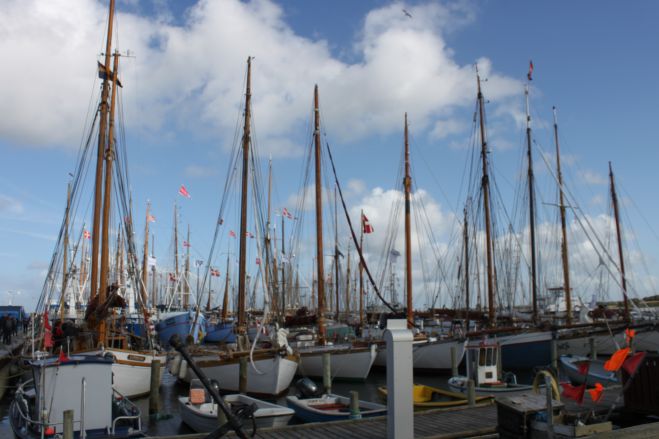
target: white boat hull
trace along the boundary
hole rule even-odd
[[[581,331],[580,335],[574,336],[570,336],[570,330],[561,331],[557,345],[558,355],[572,355],[585,356],[590,354],[591,350],[591,344],[590,339],[593,339],[595,350],[598,355],[610,355],[620,348],[626,346],[624,328],[618,327],[613,330],[613,338],[606,329],[595,332]],[[639,351],[654,352],[659,352],[659,328],[654,327],[648,328],[644,328],[640,327],[637,331],[633,341],[635,349]]]
[[[432,370],[452,370],[451,359],[451,347],[455,345],[456,361],[459,366],[464,356],[467,340],[440,340],[438,341],[426,341],[414,342],[413,349],[413,365],[414,369]],[[377,366],[386,367],[386,349],[383,347],[378,350],[378,354],[374,363]]]
[[[290,356],[283,356],[277,354],[264,358],[255,358],[253,362],[248,361],[247,382],[247,393],[266,395],[278,395],[288,389],[295,375],[298,365],[297,358]],[[210,379],[214,379],[218,381],[221,389],[234,392],[239,391],[239,362],[236,358],[232,359],[220,359],[216,356],[207,355],[192,358],[195,363],[206,375]],[[182,360],[178,374],[179,378],[187,382],[196,377],[191,368],[185,366],[185,360]]]
[[[377,354],[377,346],[374,344],[367,348],[353,348],[349,345],[343,346],[337,345],[331,346],[317,346],[299,349],[300,358],[300,362],[298,366],[298,374],[303,376],[316,377],[323,377],[323,366],[322,357],[324,353],[330,353],[331,374],[334,379],[359,380],[366,380]]]

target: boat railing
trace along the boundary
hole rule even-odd
[[[121,409],[126,413],[134,413],[130,415],[119,416],[114,419],[112,423],[112,434],[116,433],[115,432],[117,422],[122,421],[137,421],[137,427],[138,431],[142,431],[141,420],[141,416],[139,408],[131,401],[122,394],[117,390],[113,388],[113,393],[115,394],[115,398],[118,403],[120,409]]]

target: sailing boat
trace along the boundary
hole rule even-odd
[[[320,135],[320,119],[318,85],[314,89],[314,146],[315,168],[315,198],[316,234],[317,300],[318,339],[316,344],[296,347],[300,357],[298,373],[304,376],[319,377],[323,376],[323,354],[329,354],[332,377],[336,379],[366,379],[376,357],[377,349],[375,344],[360,346],[351,343],[335,345],[327,342],[326,336],[327,330],[325,319],[325,280],[323,241],[323,224],[321,162],[322,149]]]
[[[238,280],[238,318],[236,327],[239,351],[214,350],[198,347],[190,352],[195,364],[204,371],[208,378],[217,380],[222,389],[230,391],[245,391],[249,393],[269,395],[278,395],[287,390],[295,374],[298,364],[298,359],[287,344],[285,331],[278,332],[273,342],[273,349],[256,349],[256,339],[250,348],[246,333],[247,326],[246,315],[246,280],[247,222],[251,135],[250,127],[251,113],[251,57],[247,58],[247,73],[242,144],[242,174],[239,265]],[[170,372],[181,379],[188,382],[194,377],[179,353],[170,364]],[[245,359],[249,360],[246,372],[246,384],[243,390],[240,384],[240,363],[245,363]],[[223,307],[226,311],[226,301]]]
[[[456,365],[461,363],[465,351],[466,340],[459,338],[438,339],[434,337],[416,337],[413,346],[413,367],[418,370],[435,371],[452,369],[452,360]],[[413,328],[414,322],[412,271],[411,224],[411,196],[412,186],[407,113],[405,113],[404,132],[404,178],[403,183],[405,206],[405,254],[406,274],[405,278],[406,284],[406,316],[409,329]],[[382,344],[375,364],[379,366],[386,366],[386,350]]]

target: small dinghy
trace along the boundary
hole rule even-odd
[[[586,375],[582,374],[579,369],[582,364],[589,363],[587,378],[587,386],[593,386],[597,383],[607,386],[619,383],[615,372],[611,372],[604,369],[604,360],[592,360],[588,357],[582,356],[561,355],[560,360],[560,365],[561,369],[573,384],[583,384]]]
[[[424,385],[414,385],[413,390],[413,401],[414,407],[421,408],[445,408],[466,405],[468,401],[464,393],[455,392]],[[479,396],[475,399],[477,403],[489,401],[493,398],[490,396]],[[378,391],[383,397],[387,398],[387,391],[386,387],[378,387]]]
[[[296,416],[305,422],[321,422],[351,419],[355,417],[370,417],[386,415],[387,409],[385,405],[358,400],[359,414],[350,412],[350,398],[332,394],[328,394],[320,395],[320,392],[316,384],[308,378],[304,378],[297,381],[295,385],[298,391],[298,395],[294,396],[287,396],[287,405],[294,410]]]
[[[201,433],[210,432],[219,427],[218,412],[218,405],[212,401],[211,397],[198,379],[193,379],[190,385],[190,392],[188,396],[179,397],[179,409],[182,421],[195,431]],[[286,426],[295,412],[292,409],[241,394],[223,395],[224,402],[228,404],[233,413],[238,413],[245,407],[255,406],[254,417],[256,429]]]

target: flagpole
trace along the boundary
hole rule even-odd
[[[406,258],[406,296],[407,318],[407,325],[410,330],[414,324],[413,301],[412,278],[411,232],[411,188],[410,161],[408,131],[408,124],[407,113],[405,113],[404,137],[405,159],[404,195],[405,197],[405,236]]]
[[[363,265],[360,258],[359,267],[359,311],[360,333],[363,328],[364,324],[364,293],[363,270]],[[360,238],[359,253],[363,254],[364,222],[364,214],[362,208],[361,213],[361,223]]]
[[[315,163],[315,203],[316,223],[317,273],[318,291],[317,289],[318,310],[319,340],[320,344],[324,344],[326,335],[325,320],[324,315],[325,309],[325,281],[323,257],[323,232],[322,209],[322,195],[321,162],[320,118],[319,107],[318,86],[315,84],[314,93],[314,129]]]

